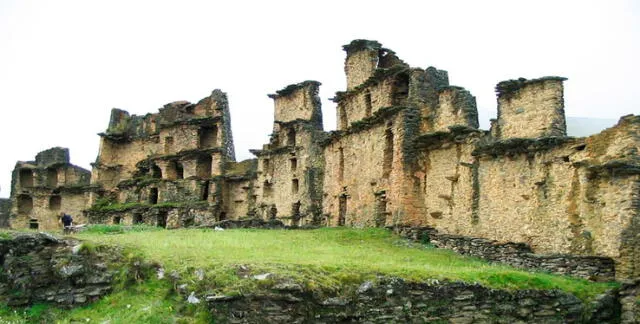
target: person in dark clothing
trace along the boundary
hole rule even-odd
[[[65,234],[69,234],[71,231],[73,223],[73,218],[69,215],[63,212],[60,213],[61,217],[60,221],[62,222]]]

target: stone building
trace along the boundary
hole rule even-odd
[[[279,219],[288,221],[292,225],[321,224],[323,158],[322,151],[317,143],[324,137],[321,107],[318,92],[320,83],[315,81],[307,81],[297,84],[291,85],[269,96],[274,102],[275,109],[273,130],[269,144],[264,145],[261,150],[250,150],[257,157],[258,166],[255,178],[247,184],[253,188],[254,196],[253,206],[248,207],[255,211],[255,216],[265,219]]]
[[[55,147],[41,152],[36,155],[35,161],[17,162],[12,175],[11,205],[9,221],[12,227],[50,230],[62,228],[59,222],[60,211],[73,215],[75,223],[86,223],[83,213],[87,203],[87,189],[91,175],[90,171],[74,165],[70,164],[68,148]]]
[[[93,166],[92,183],[98,188],[92,193],[87,212],[90,221],[96,223],[122,223],[127,224],[146,223],[166,227],[179,227],[205,223],[226,218],[229,187],[227,178],[233,176],[231,170],[237,169],[230,126],[229,112],[226,94],[219,90],[214,90],[211,95],[194,104],[184,101],[175,102],[165,105],[158,113],[141,116],[131,115],[119,109],[113,109],[108,129],[101,136],[99,155]]]
[[[0,228],[8,228],[10,225],[9,218],[11,206],[11,202],[10,199],[6,199],[0,198]]]
[[[403,225],[432,227],[442,233],[526,243],[536,252],[613,257],[619,278],[640,276],[639,224],[640,206],[640,116],[624,116],[616,126],[586,138],[566,137],[562,77],[508,80],[497,84],[498,113],[489,131],[479,129],[475,97],[462,87],[449,85],[448,72],[431,67],[414,69],[376,41],[356,40],[345,46],[346,90],[335,94],[337,123],[335,131],[323,132],[318,81],[306,81],[285,87],[274,94],[274,124],[270,142],[252,152],[257,158],[235,162],[227,96],[219,90],[195,104],[180,101],[168,104],[156,113],[138,117],[114,108],[107,131],[101,134],[100,152],[91,174],[91,183],[76,195],[84,201],[85,216],[90,223],[143,223],[171,228],[214,224],[220,220],[248,218],[277,219],[289,225],[355,226],[362,227]],[[27,170],[47,170],[50,163],[19,164],[14,173],[12,226],[25,227],[32,218],[43,224],[49,197],[64,191],[45,186],[36,193],[30,188]],[[28,197],[39,199],[27,213]],[[48,178],[45,171],[44,176],[32,176],[39,185]]]

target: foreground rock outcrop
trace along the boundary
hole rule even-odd
[[[94,301],[110,292],[114,284],[114,279],[118,273],[122,269],[123,259],[120,249],[108,247],[95,247],[91,244],[72,239],[61,239],[45,233],[10,233],[2,232],[0,236],[0,301],[11,306],[24,306],[44,302],[57,305],[61,307],[68,307],[85,304]]]
[[[396,278],[382,278],[378,283],[364,282],[355,291],[334,297],[321,296],[304,292],[298,284],[275,284],[270,291],[248,296],[210,296],[206,298],[215,320],[224,323],[430,323],[619,323],[620,305],[614,295],[602,295],[590,304],[586,304],[574,296],[557,290],[548,291],[532,290],[507,291],[487,288],[483,286],[458,282],[447,282],[413,283]]]
[[[195,269],[195,277],[174,271],[164,276],[164,270],[134,257],[120,248],[108,246],[97,246],[69,238],[60,238],[44,233],[26,233],[0,232],[0,302],[13,306],[26,306],[38,303],[46,303],[66,308],[83,305],[96,300],[112,291],[115,285],[129,280],[149,278],[152,269],[160,280],[170,280],[177,294],[183,295],[185,303],[199,304],[208,310],[217,323],[413,323],[436,322],[463,323],[636,323],[638,319],[637,295],[640,290],[638,282],[626,282],[619,290],[615,289],[586,302],[569,293],[557,290],[514,290],[494,289],[476,284],[434,280],[413,282],[393,277],[380,276],[371,281],[357,282],[345,282],[336,290],[314,289],[312,283],[297,282],[293,279],[269,273],[254,274],[249,267],[238,266],[244,280],[255,280],[258,288],[231,295],[210,293],[220,289],[215,278],[208,278],[203,269]],[[228,223],[229,227],[248,226],[243,224]]]

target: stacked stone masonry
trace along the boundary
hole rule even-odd
[[[425,227],[404,227],[400,226],[393,228],[394,233],[415,241],[432,245],[438,248],[449,249],[461,254],[479,257],[486,260],[503,263],[516,267],[531,270],[548,272],[563,275],[567,275],[597,281],[615,281],[615,271],[614,262],[611,258],[592,256],[577,256],[565,254],[540,255],[533,253],[530,247],[523,243],[503,243],[481,238],[474,238],[456,235],[442,234],[433,228]]]
[[[0,267],[3,271],[0,277],[0,301],[11,306],[25,306],[37,303],[49,303],[64,307],[78,306],[94,301],[110,292],[114,283],[115,276],[122,267],[120,263],[122,258],[120,251],[113,249],[102,251],[93,251],[79,241],[68,239],[61,239],[45,233],[3,233],[11,237],[0,238]]]
[[[343,293],[337,296],[320,296],[305,292],[299,285],[282,283],[273,285],[271,291],[245,296],[205,296],[214,319],[223,323],[443,323],[619,323],[618,315],[620,310],[620,305],[614,297],[607,295],[589,305],[582,302],[574,296],[558,291],[523,290],[515,292],[491,289],[481,286],[455,282],[410,283],[396,278],[380,278],[378,283],[364,282],[351,293]]]
[[[83,168],[70,164],[69,150],[65,148],[55,147],[37,154],[35,161],[17,162],[13,172],[12,181],[10,220],[11,226],[17,228],[48,229],[60,228],[60,212],[73,213],[76,222],[82,223],[86,221],[81,211],[87,207],[87,200],[90,191],[89,186],[91,173]]]
[[[5,228],[9,227],[9,217],[11,206],[11,201],[8,199],[0,199],[0,228]]]
[[[50,207],[51,196],[61,195],[61,208],[90,223],[146,223],[165,227],[206,226],[225,219],[259,218],[280,220],[287,225],[354,226],[429,226],[440,233],[528,244],[534,253],[605,257],[614,259],[617,279],[640,277],[640,116],[623,116],[616,126],[588,138],[567,138],[564,112],[563,81],[561,77],[509,80],[497,84],[498,114],[489,131],[479,129],[475,97],[467,90],[449,84],[448,72],[431,67],[414,69],[376,41],[356,40],[344,46],[347,88],[335,95],[337,123],[335,131],[323,131],[318,81],[306,81],[286,87],[269,96],[274,100],[274,122],[270,142],[252,152],[257,158],[236,163],[227,97],[220,89],[195,104],[184,101],[167,104],[156,113],[138,116],[114,108],[107,131],[100,134],[100,151],[92,170],[90,184],[84,182],[84,173],[68,165],[68,159],[51,156],[59,170],[56,185],[47,185],[49,162],[19,162],[13,175],[11,227],[28,227],[32,220],[47,229],[58,227]],[[69,190],[72,183],[84,185],[75,190]]]

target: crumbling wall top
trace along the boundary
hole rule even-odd
[[[101,136],[109,139],[113,141],[129,141],[136,138],[144,138],[153,135],[157,135],[160,130],[182,124],[191,124],[198,125],[213,124],[221,120],[225,123],[229,116],[227,94],[216,88],[210,96],[204,98],[195,104],[188,101],[177,101],[166,104],[156,113],[139,116],[137,115],[130,115],[127,111],[116,108],[112,109],[109,125],[106,132],[98,134]]]
[[[249,159],[238,162],[230,162],[226,163],[224,177],[228,180],[248,180],[252,179],[256,177],[258,159]]]
[[[273,94],[267,95],[274,100],[274,117],[275,123],[285,123],[295,121],[302,121],[311,122],[317,129],[322,129],[322,121],[321,102],[318,95],[319,91],[320,82],[311,80],[289,85]]]
[[[43,167],[54,164],[68,164],[70,161],[69,152],[68,148],[55,147],[39,152],[36,156],[36,165]]]
[[[531,79],[521,78],[502,81],[497,84],[495,88],[498,97],[507,97],[513,94],[519,90],[529,85],[540,83],[546,81],[558,81],[562,82],[568,80],[568,79],[564,77],[554,76],[546,76],[541,78]]]
[[[554,76],[549,76],[530,80],[522,78],[515,80],[509,80],[498,83],[496,87],[498,105],[497,120],[495,132],[498,138],[504,139],[511,138],[532,138],[550,136],[566,136],[566,119],[564,109],[564,89],[563,82],[566,78]]]
[[[343,50],[347,52],[347,56],[358,51],[365,50],[379,50],[383,47],[380,43],[374,40],[357,39],[352,41],[348,44],[343,46]]]
[[[281,97],[288,96],[292,94],[297,90],[307,88],[305,87],[309,86],[317,88],[322,84],[320,82],[312,80],[307,80],[302,82],[294,84],[289,85],[280,90],[277,90],[275,94],[268,94],[268,98],[275,99]]]

